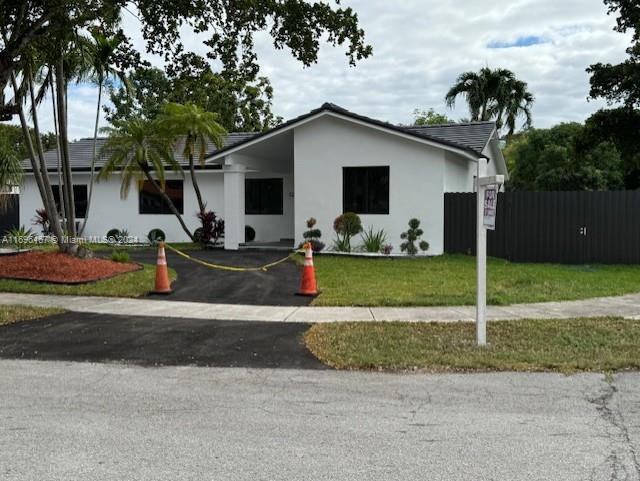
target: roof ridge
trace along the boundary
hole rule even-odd
[[[432,128],[437,127],[452,127],[467,126],[478,125],[491,124],[495,124],[496,122],[492,120],[487,120],[483,121],[462,122],[444,123],[428,125],[417,125],[405,126],[405,128],[412,129]]]

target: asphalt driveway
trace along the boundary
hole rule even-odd
[[[300,277],[299,268],[293,260],[286,261],[266,271],[248,272],[235,272],[209,268],[166,250],[168,266],[178,271],[178,280],[171,285],[175,292],[167,296],[150,295],[149,298],[160,298],[164,300],[259,305],[303,306],[311,303],[311,298],[295,295],[299,287]],[[187,251],[190,256],[212,263],[231,266],[252,267],[261,266],[279,260],[286,256],[288,252],[250,250],[233,252],[220,250]],[[152,264],[156,262],[156,252],[151,250],[131,252],[131,258],[136,261]]]
[[[182,365],[229,367],[319,369],[325,368],[304,346],[301,336],[311,325],[303,323],[274,323],[133,316],[124,316],[67,312],[36,320],[21,322],[0,327],[0,358],[92,362],[123,362],[145,366]]]

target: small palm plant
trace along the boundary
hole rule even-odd
[[[113,127],[106,127],[101,130],[109,135],[102,152],[108,159],[98,175],[98,180],[107,178],[116,171],[120,171],[122,177],[120,193],[122,198],[127,198],[132,180],[148,180],[163,199],[171,211],[175,215],[186,234],[193,240],[193,236],[182,218],[181,214],[165,191],[165,166],[183,176],[183,170],[172,154],[172,146],[159,132],[156,124],[139,118],[132,118],[127,120],[115,123]]]
[[[362,234],[363,246],[365,251],[372,253],[378,253],[382,252],[385,245],[387,239],[387,235],[383,228],[375,232],[372,226]]]

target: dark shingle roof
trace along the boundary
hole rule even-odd
[[[93,152],[93,138],[84,138],[79,140],[69,143],[69,151],[72,170],[77,171],[89,170],[91,159]],[[232,146],[258,134],[255,133],[248,133],[241,132],[237,133],[230,133],[226,136],[224,147]],[[57,151],[54,149],[45,152],[45,160],[48,170],[57,170]],[[182,154],[182,148],[179,144],[176,148],[176,159],[184,166],[188,165],[188,161]],[[104,165],[106,158],[99,155],[96,161],[96,169],[100,169]],[[106,138],[98,138],[96,145],[98,154],[105,143]],[[31,167],[30,160],[26,159],[22,163],[25,170],[30,171]],[[208,155],[216,151],[215,147],[212,143],[208,143]]]
[[[465,130],[464,128],[446,135],[438,131],[432,133],[425,130],[433,127],[421,128],[400,126],[354,113],[337,105],[330,103],[325,103],[320,107],[298,117],[292,119],[270,130],[258,134],[251,138],[243,140],[234,145],[226,147],[210,155],[219,155],[231,149],[239,146],[249,141],[286,128],[320,113],[325,112],[332,112],[353,119],[390,130],[420,138],[467,152],[477,157],[482,155],[482,151],[489,140],[495,126],[495,122],[482,122],[477,124],[483,126],[480,130],[486,133],[486,139],[480,147],[482,137],[479,132],[475,132],[476,123],[468,124],[455,124],[462,127],[467,126],[474,127],[467,132],[474,134],[474,138],[467,141],[464,136]]]
[[[491,121],[484,121],[482,122],[476,122],[456,124],[445,124],[429,126],[416,126],[406,127],[406,129],[415,132],[423,133],[433,137],[464,145],[472,149],[477,152],[481,152],[490,140],[495,128],[495,122]]]

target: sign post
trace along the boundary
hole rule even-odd
[[[477,168],[477,241],[476,250],[477,272],[476,330],[477,346],[486,346],[486,283],[487,229],[495,230],[495,221],[497,205],[497,193],[500,187],[504,182],[504,175],[499,175],[487,177],[487,158],[479,158]]]

